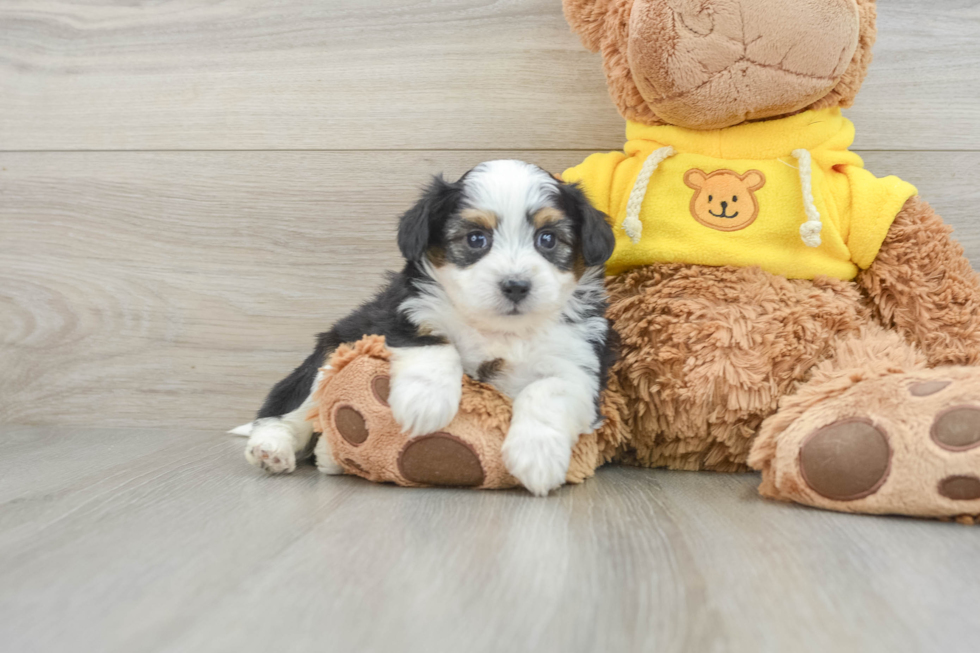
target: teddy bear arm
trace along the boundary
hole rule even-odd
[[[931,366],[950,364],[980,365],[980,276],[973,270],[960,245],[950,237],[951,229],[925,201],[918,197],[911,197],[896,218],[873,264],[858,275],[857,282],[868,293],[881,324],[896,329],[925,353]]]

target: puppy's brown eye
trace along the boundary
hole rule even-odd
[[[710,203],[711,202],[713,201],[713,196],[711,195],[710,194],[708,199]]]
[[[733,202],[737,202],[738,201],[738,197],[737,196],[733,196]]]
[[[467,245],[472,249],[483,249],[487,247],[490,241],[484,233],[478,231],[474,231],[467,234],[466,239]]]
[[[536,237],[536,246],[542,249],[549,250],[554,248],[557,243],[557,238],[554,232],[548,231],[540,231]]]

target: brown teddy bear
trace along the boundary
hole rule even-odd
[[[610,312],[623,343],[603,405],[605,424],[579,441],[567,481],[580,482],[606,461],[685,470],[762,471],[761,494],[840,511],[969,518],[980,513],[980,366],[980,281],[947,227],[910,184],[893,177],[876,178],[849,149],[855,130],[839,111],[852,103],[868,69],[875,32],[875,0],[564,0],[565,16],[588,48],[601,52],[612,97],[628,124],[624,151],[594,155],[562,176],[579,184],[615,226],[618,245],[609,266]],[[349,473],[404,485],[450,485],[497,488],[517,485],[501,464],[500,449],[510,414],[509,401],[487,386],[467,380],[460,414],[444,432],[410,440],[399,432],[385,406],[387,353],[380,339],[370,338],[337,351],[320,392],[316,419],[339,464]]]

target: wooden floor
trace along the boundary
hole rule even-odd
[[[0,426],[0,444],[0,652],[287,651],[369,652],[594,651],[921,651],[951,653],[980,650],[980,529],[926,521],[841,515],[763,501],[756,493],[757,477],[609,468],[585,484],[540,501],[522,493],[407,490],[318,475],[309,466],[290,478],[266,478],[243,461],[243,443],[220,432],[250,419],[269,386],[304,358],[315,334],[364,299],[397,261],[393,224],[431,173],[457,175],[484,159],[520,157],[557,172],[594,152],[621,148],[624,124],[608,98],[598,56],[587,52],[563,22],[559,0],[3,0],[0,4]],[[874,173],[907,178],[950,224],[976,266],[980,267],[980,101],[980,4],[975,0],[881,0],[875,64],[850,116],[858,126],[856,148]]]
[[[243,464],[240,441],[212,432],[23,427],[0,429],[0,650],[13,652],[56,651],[144,652],[389,651],[465,652],[692,651],[924,651],[948,653],[976,651],[980,630],[980,529],[956,524],[836,514],[760,500],[755,493],[757,477],[609,468],[584,485],[566,488],[550,499],[535,499],[520,491],[406,490],[350,478],[325,477],[304,466],[294,477],[267,477]]]

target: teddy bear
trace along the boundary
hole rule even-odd
[[[867,72],[876,31],[875,0],[564,0],[565,17],[588,49],[601,53],[611,97],[627,123],[623,151],[593,154],[561,176],[581,186],[595,206],[607,214],[618,239],[608,270],[609,316],[622,342],[602,404],[604,424],[578,441],[566,481],[580,483],[606,462],[683,470],[729,472],[760,470],[762,496],[838,511],[971,519],[980,514],[980,280],[946,225],[910,184],[895,177],[875,177],[850,150],[855,128],[840,112],[852,104]],[[412,439],[399,432],[385,404],[388,356],[382,339],[370,337],[340,348],[329,362],[313,416],[323,444],[347,473],[396,484],[506,488],[518,485],[500,459],[510,413],[510,401],[488,386],[467,378],[459,415],[444,431]]]

